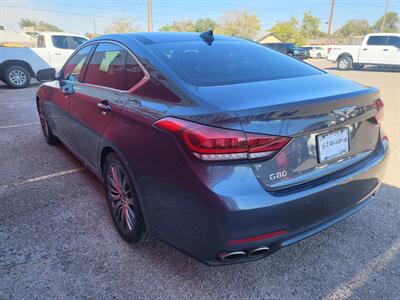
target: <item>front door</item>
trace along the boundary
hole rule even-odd
[[[83,67],[88,58],[93,46],[90,45],[83,48],[71,57],[71,59],[67,62],[60,75],[59,81],[55,83],[55,88],[51,91],[55,94],[51,96],[52,101],[46,101],[46,108],[49,112],[50,120],[49,119],[50,125],[55,134],[65,143],[72,148],[74,148],[75,144],[74,136],[73,136],[70,124],[69,114],[70,110],[70,104],[74,97],[75,85],[77,83],[83,78]]]

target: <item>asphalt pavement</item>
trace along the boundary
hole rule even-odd
[[[244,264],[218,267],[208,267],[190,258],[155,238],[150,238],[141,245],[127,245],[117,234],[109,214],[100,182],[63,146],[48,146],[42,137],[34,100],[37,84],[23,90],[13,90],[0,85],[0,299],[120,298],[139,299],[219,299],[223,298],[242,299],[400,299],[400,293],[400,127],[400,71],[377,69],[344,72],[332,69],[333,65],[325,61],[312,60],[311,62],[335,74],[381,88],[386,111],[384,125],[391,141],[392,150],[388,171],[381,189],[369,205],[349,218],[325,231],[281,250],[266,259]]]

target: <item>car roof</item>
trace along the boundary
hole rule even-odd
[[[195,41],[200,39],[200,33],[190,32],[142,32],[138,33],[133,33],[115,34],[100,36],[94,39],[107,39],[107,38],[111,39],[118,40],[118,38],[125,37],[136,40],[146,45],[151,44],[163,43],[172,42]],[[238,38],[230,37],[219,35],[214,35],[214,39],[221,41],[225,40],[230,41],[238,41],[243,40]]]

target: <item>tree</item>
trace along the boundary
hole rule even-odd
[[[193,31],[198,32],[204,32],[210,29],[214,29],[217,27],[217,23],[211,19],[209,18],[200,18],[195,22],[193,27]]]
[[[120,33],[133,32],[142,31],[142,28],[136,22],[136,20],[127,20],[120,19],[112,21],[112,24],[105,28],[104,32],[107,33]]]
[[[261,28],[260,21],[256,14],[251,13],[246,10],[233,10],[224,13],[221,17],[221,21],[215,30],[217,34],[218,33],[242,38],[253,39]]]
[[[400,24],[399,25],[400,20],[398,14],[394,12],[389,12],[386,14],[384,27],[382,32],[398,32]],[[381,17],[381,18],[377,20],[375,24],[372,26],[372,30],[376,32],[380,32],[381,30],[383,20],[384,16]]]
[[[171,24],[168,24],[159,28],[159,31],[180,32],[190,32],[194,31],[194,27],[195,25],[192,20],[183,20],[179,21],[175,21]]]
[[[307,38],[316,38],[320,37],[324,35],[324,33],[319,30],[321,19],[312,15],[311,12],[305,12],[303,16],[303,21],[300,29],[302,34]]]
[[[41,21],[37,23],[37,22],[27,18],[21,18],[19,24],[20,28],[22,29],[25,27],[33,27],[35,31],[47,31],[62,32],[63,30],[52,24],[45,22]]]
[[[289,21],[279,21],[269,30],[273,33],[276,34],[279,38],[285,42],[295,43],[301,45],[305,43],[307,39],[303,36],[298,28],[298,21],[296,18],[292,17]]]
[[[370,28],[367,20],[359,19],[354,19],[346,22],[345,24],[335,31],[333,35],[340,38],[346,37],[363,36],[370,32]]]

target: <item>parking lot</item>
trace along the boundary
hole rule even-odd
[[[362,71],[336,71],[335,65],[323,60],[311,60],[310,62],[334,74],[380,88],[385,107],[384,127],[391,143],[391,155],[388,170],[381,189],[369,206],[344,221],[319,234],[281,250],[266,259],[244,264],[219,267],[208,267],[188,257],[162,242],[151,237],[142,245],[128,245],[116,233],[106,205],[101,183],[63,146],[48,146],[43,139],[34,100],[37,83],[26,89],[12,90],[0,85],[0,299],[62,298],[66,297],[89,298],[164,298],[168,299],[191,298],[242,298],[346,299],[350,298],[371,299],[398,299],[400,295],[400,79],[400,70],[368,68]]]

